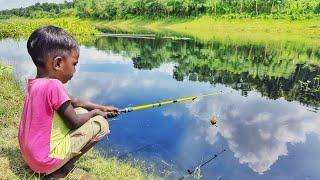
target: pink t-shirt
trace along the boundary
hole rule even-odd
[[[49,157],[50,149],[50,137],[53,124],[53,118],[54,114],[64,102],[70,100],[63,86],[62,82],[56,79],[38,78],[34,79],[28,80],[28,91],[25,100],[24,106],[20,123],[18,136],[20,148],[23,157],[32,170],[36,172],[45,173],[49,171],[60,163],[63,159],[53,158]]]

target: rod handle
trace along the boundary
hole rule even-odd
[[[130,107],[126,107],[128,108],[120,109],[121,114],[122,113],[125,113],[133,111],[132,110],[132,108]]]

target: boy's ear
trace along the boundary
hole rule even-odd
[[[53,68],[56,70],[60,70],[63,58],[62,60],[62,57],[58,56],[54,58],[53,61]]]

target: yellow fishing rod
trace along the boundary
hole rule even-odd
[[[156,103],[149,104],[137,106],[132,107],[128,107],[120,110],[121,113],[126,113],[134,111],[146,109],[150,108],[159,107],[165,105],[167,105],[180,102],[188,101],[197,99],[209,96],[220,95],[221,93],[221,92],[219,93],[214,93],[201,95],[197,96],[193,96],[180,98],[173,100],[168,100]]]

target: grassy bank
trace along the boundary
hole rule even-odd
[[[298,44],[302,46],[315,46],[319,47],[320,35],[320,19],[316,18],[307,20],[298,20],[292,21],[288,19],[267,19],[247,18],[241,19],[215,18],[208,16],[202,16],[202,17],[191,19],[175,19],[151,20],[138,18],[127,20],[118,20],[105,22],[97,21],[97,27],[102,28],[104,27],[117,30],[121,29],[125,31],[133,32],[137,29],[143,29],[155,32],[161,32],[168,31],[193,37],[201,41],[209,41],[213,40],[228,43],[236,42],[238,44],[245,44],[249,43],[254,44],[273,44],[277,45],[285,43]]]
[[[19,151],[18,146],[17,134],[20,115],[23,103],[24,96],[19,84],[12,76],[11,71],[12,71],[11,67],[0,64],[0,82],[2,83],[0,87],[0,160],[0,179],[37,179],[38,175],[31,172],[24,162]],[[96,151],[91,151],[82,158],[78,164],[78,166],[90,172],[94,177],[94,179],[155,179],[139,168],[133,167],[132,163],[128,163],[121,162],[114,158],[105,158]]]
[[[69,33],[74,36],[77,41],[83,44],[90,43],[95,39],[93,35],[99,32],[96,28],[93,27],[91,21],[84,20],[74,17],[63,18],[43,18],[39,19],[19,18],[13,18],[0,20],[0,38],[18,38],[16,39],[22,38],[26,39],[30,36],[31,32],[38,28],[42,26],[49,25],[54,25],[60,27],[64,29]]]
[[[191,19],[173,18],[167,18],[158,20],[154,20],[142,18],[135,18],[127,20],[116,20],[112,21],[102,20],[85,20],[74,17],[62,18],[43,18],[39,19],[19,18],[13,18],[4,20],[0,20],[0,38],[27,38],[33,30],[41,26],[50,24],[62,27],[75,37],[81,44],[90,44],[94,43],[95,37],[93,34],[99,33],[99,29],[106,29],[136,33],[139,29],[159,33],[166,33],[171,32],[186,36],[191,37],[203,42],[214,41],[218,41],[227,44],[253,44],[264,45],[268,44],[272,47],[293,46],[297,48],[320,48],[320,19],[316,17],[311,19],[297,20],[292,21],[288,19],[274,19],[252,18],[245,18],[231,19],[223,17],[214,18],[209,16],[203,16]]]

